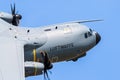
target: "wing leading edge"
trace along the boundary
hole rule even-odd
[[[22,42],[20,42],[14,39],[4,37],[0,37],[0,80],[25,80],[24,73],[24,53],[23,46]]]

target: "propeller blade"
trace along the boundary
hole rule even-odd
[[[11,11],[12,15],[15,15],[15,3],[13,7],[11,3],[10,7],[11,5]]]
[[[47,70],[51,68],[52,68],[51,65],[50,61],[46,52],[41,52],[43,62],[44,66],[44,79],[47,80],[47,79],[50,80]]]
[[[44,79],[47,80],[47,79],[50,80],[48,73],[48,72],[45,68],[44,73]]]
[[[14,2],[13,14],[15,15],[16,9],[15,4]]]
[[[13,13],[12,4],[10,4],[11,10],[12,15],[13,14],[12,11]]]

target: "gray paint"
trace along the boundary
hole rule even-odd
[[[0,19],[0,40],[1,44],[0,47],[1,51],[0,62],[0,68],[2,75],[0,74],[0,78],[2,76],[3,80],[23,80],[25,79],[24,72],[24,67],[30,69],[31,71],[30,66],[34,63],[35,66],[38,63],[40,63],[38,67],[34,66],[31,67],[38,70],[39,68],[39,73],[41,74],[41,72],[43,69],[44,68],[40,65],[43,64],[42,61],[38,61],[34,62],[33,57],[34,59],[35,55],[33,55],[33,49],[36,49],[36,56],[37,60],[41,60],[40,50],[41,51],[46,51],[48,54],[50,59],[53,63],[56,62],[64,61],[78,58],[84,54],[90,49],[96,45],[96,38],[98,42],[100,39],[97,38],[100,38],[101,37],[97,37],[96,36],[96,32],[94,31],[91,32],[92,35],[91,36],[87,33],[90,32],[89,28],[83,25],[79,24],[81,22],[71,22],[53,25],[40,28],[28,28],[16,27]],[[26,67],[24,64],[27,62],[31,62],[31,65]],[[85,34],[86,32],[89,37],[87,38],[85,38]],[[33,72],[34,74],[34,69]]]

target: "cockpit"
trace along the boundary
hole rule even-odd
[[[93,30],[89,28],[88,33],[87,31],[84,35],[85,38],[87,38],[92,36]]]

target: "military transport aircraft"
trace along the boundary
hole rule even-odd
[[[13,7],[11,4],[11,10],[12,14],[6,13],[4,12],[0,12],[0,59],[0,80],[25,80],[25,77],[39,75],[43,74],[45,76],[43,77],[49,78],[48,75],[47,70],[51,69],[53,66],[53,64],[52,63],[64,61],[71,61],[69,60],[75,61],[79,58],[83,57],[85,56],[87,51],[94,47],[96,45],[97,45],[101,38],[99,34],[95,31],[90,28],[89,28],[84,25],[80,24],[81,23],[89,22],[100,21],[101,20],[95,20],[77,21],[69,22],[58,24],[48,26],[44,27],[31,28],[23,27],[19,27],[19,21],[22,17],[21,15],[16,13],[15,4]]]

